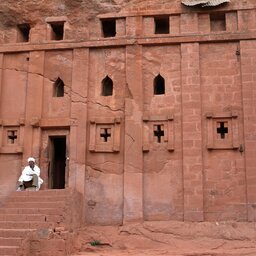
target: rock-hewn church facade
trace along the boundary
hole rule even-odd
[[[146,220],[169,220],[202,221],[225,220],[254,221],[256,217],[256,105],[256,2],[252,0],[242,1],[238,0],[224,1],[215,5],[213,1],[203,1],[189,5],[189,1],[153,0],[145,1],[133,0],[129,1],[100,1],[100,12],[93,9],[93,5],[63,4],[56,9],[45,6],[45,12],[16,13],[17,18],[9,21],[1,19],[0,36],[0,194],[5,195],[14,190],[17,179],[29,156],[33,156],[41,169],[41,177],[45,180],[42,189],[55,189],[74,188],[83,195],[84,223],[119,224],[124,222]],[[202,6],[208,2],[212,2],[212,6]]]

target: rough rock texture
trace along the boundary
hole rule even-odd
[[[130,225],[118,228],[112,227],[88,227],[80,232],[79,236],[76,239],[76,245],[79,250],[75,255],[105,255],[122,255],[126,256],[131,255],[153,255],[188,256],[243,256],[248,255],[253,256],[256,252],[255,240],[256,236],[255,230],[255,226],[247,223],[226,222],[206,223],[208,222],[198,224],[192,223],[170,222],[146,222],[143,224]]]
[[[0,22],[1,26],[7,27],[11,27],[17,24],[22,23],[28,23],[35,24],[35,22],[43,22],[44,17],[53,16],[57,16],[68,15],[68,16],[72,22],[77,22],[81,23],[89,17],[92,17],[99,13],[114,12],[119,11],[124,3],[128,1],[108,0],[93,1],[85,0],[62,0],[46,1],[40,2],[31,0],[27,1],[19,0],[17,1],[13,0],[9,0],[5,1],[1,0],[0,7]],[[84,19],[80,20],[82,16]]]

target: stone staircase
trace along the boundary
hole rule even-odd
[[[52,190],[30,191],[13,192],[2,202],[2,206],[0,209],[0,255],[11,256],[24,255],[22,252],[22,248],[26,239],[31,233],[40,231],[42,232],[50,230],[54,231],[55,229],[67,227],[71,225],[70,212],[70,203],[73,199],[72,198],[73,192],[68,189],[63,189],[61,190]]]

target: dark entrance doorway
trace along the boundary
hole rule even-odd
[[[53,189],[63,189],[65,188],[66,178],[66,136],[64,136],[59,137],[49,137],[49,162],[48,179],[49,177],[48,184],[48,188]]]

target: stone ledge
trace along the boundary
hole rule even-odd
[[[81,48],[98,48],[116,46],[143,45],[158,45],[173,44],[190,43],[223,42],[229,41],[252,40],[256,40],[256,31],[250,32],[241,32],[237,31],[236,33],[232,32],[226,32],[212,33],[201,35],[197,33],[193,33],[184,35],[180,34],[170,34],[161,36],[157,35],[153,35],[149,37],[125,38],[110,38],[112,39],[99,38],[94,40],[90,40],[82,42],[68,41],[63,40],[62,42],[43,42],[36,44],[21,43],[13,44],[0,45],[0,53],[17,52],[22,52],[48,50],[70,49]]]

